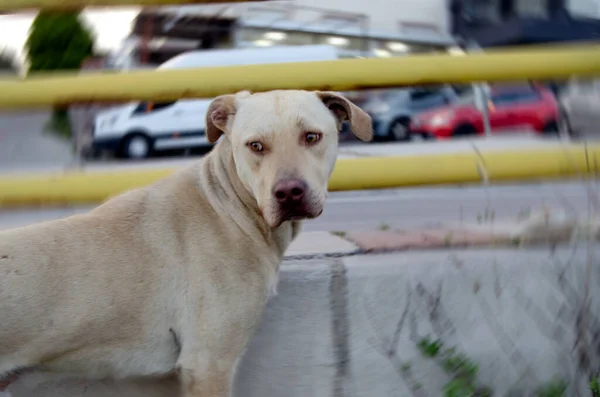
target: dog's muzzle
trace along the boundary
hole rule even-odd
[[[275,186],[273,190],[273,195],[274,199],[277,204],[277,211],[281,221],[292,220],[299,220],[309,218],[313,218],[317,216],[322,212],[322,208],[315,208],[309,197],[309,190],[307,184],[303,180],[295,178],[280,180]]]

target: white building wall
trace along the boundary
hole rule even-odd
[[[567,0],[567,6],[571,14],[575,17],[600,18],[600,0]]]
[[[371,31],[378,34],[394,35],[400,33],[406,33],[407,25],[416,24],[430,25],[442,33],[448,34],[450,28],[449,19],[449,7],[446,0],[366,0],[358,1],[336,0],[295,0],[294,4],[365,14],[370,17]],[[405,27],[400,27],[402,22]]]
[[[277,8],[289,5],[300,7],[305,6],[342,12],[366,14],[370,19],[370,33],[385,35],[430,35],[433,29],[441,36],[448,36],[450,29],[450,14],[447,0],[359,0],[355,1],[339,0],[294,0],[292,4],[288,1],[272,1],[260,3],[242,3],[182,6],[165,7],[165,9],[178,10],[182,13],[191,13],[211,15],[218,13],[223,16],[239,17],[249,8],[257,7],[266,8],[272,7]]]

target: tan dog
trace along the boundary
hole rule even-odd
[[[278,270],[287,247],[300,230],[300,220],[319,216],[325,203],[328,181],[336,158],[340,121],[348,119],[355,134],[364,141],[372,139],[371,119],[363,111],[339,95],[330,92],[276,91],[251,95],[247,92],[215,98],[207,114],[207,138],[213,143],[226,134],[203,160],[154,184],[113,198],[88,214],[0,232],[0,377],[6,384],[28,369],[61,372],[96,378],[179,375],[184,397],[229,397],[235,367],[255,329],[269,295],[275,292]]]

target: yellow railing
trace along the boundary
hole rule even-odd
[[[438,55],[419,55],[381,59],[349,59],[329,61],[234,66],[178,70],[140,71],[125,73],[105,73],[78,75],[64,75],[27,78],[19,81],[0,81],[0,108],[22,107],[92,101],[124,101],[136,99],[171,100],[184,97],[212,97],[241,90],[260,91],[279,89],[335,90],[340,91],[441,83],[463,83],[477,81],[512,81],[528,79],[540,80],[600,74],[600,45],[589,45],[575,46],[543,46],[529,47],[526,52],[521,50],[499,49],[480,54],[473,54],[462,56]]]
[[[192,4],[206,4],[221,3],[244,2],[248,2],[248,0],[83,0],[0,0],[0,12],[13,12],[21,10],[36,9],[54,9],[61,10],[80,9],[86,7],[145,6],[177,5]],[[252,0],[252,2],[261,2],[267,0]]]
[[[120,73],[38,75],[20,80],[0,80],[0,108],[28,107],[93,101],[170,100],[187,97],[213,97],[242,90],[263,91],[278,89],[334,90],[339,91],[445,83],[563,79],[571,77],[600,75],[600,46],[592,44],[573,46],[533,46],[497,49],[462,56],[440,55],[415,55],[407,57],[380,59],[363,59],[207,68],[179,70],[143,71]],[[529,179],[534,178],[595,176],[598,172],[596,159],[600,150],[595,146],[572,145],[562,149],[483,153],[358,159],[341,159],[331,179],[331,190],[360,189],[429,184]],[[146,184],[170,173],[170,169],[86,174],[81,172],[45,176],[15,176],[0,180],[0,206],[31,204],[99,201],[125,190]],[[218,0],[0,0],[0,11],[35,8],[74,8],[86,6],[144,5],[197,3],[214,3]]]

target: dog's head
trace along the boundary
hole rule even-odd
[[[212,102],[207,113],[206,132],[208,140],[215,143],[224,132],[231,145],[238,177],[255,199],[267,223],[273,228],[285,221],[313,218],[321,214],[327,193],[327,184],[336,160],[339,130],[343,121],[348,120],[354,134],[364,142],[372,139],[371,119],[365,112],[340,95],[332,92],[287,91],[283,90],[252,94],[247,92],[217,97]]]

